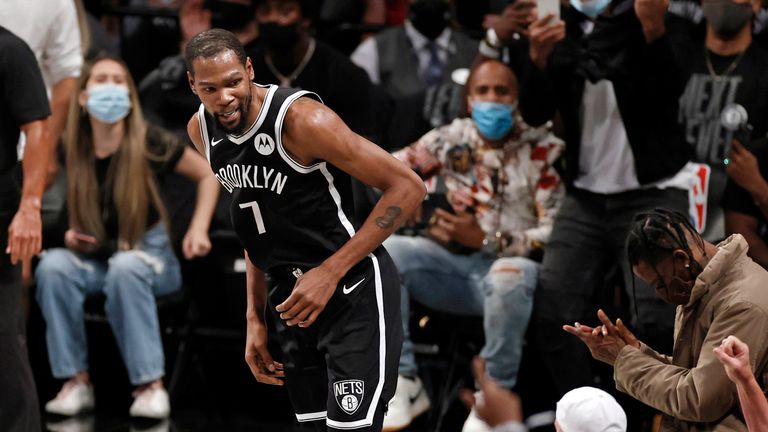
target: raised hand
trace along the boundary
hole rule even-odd
[[[724,339],[719,347],[714,348],[714,352],[724,367],[727,375],[734,383],[744,383],[750,380],[753,375],[753,373],[749,357],[749,348],[746,344],[736,337],[731,335]]]
[[[560,20],[554,23],[550,22],[555,19],[551,13],[544,17],[533,22],[528,28],[529,40],[530,42],[529,53],[531,60],[537,68],[542,70],[546,68],[547,63],[556,43],[557,43],[565,38],[565,23]]]
[[[465,404],[470,408],[474,407],[478,417],[492,427],[511,421],[522,422],[522,409],[520,399],[517,395],[502,387],[486,374],[485,363],[481,358],[477,357],[473,361],[472,365],[475,378],[483,398],[475,398],[473,392],[465,389],[461,392],[460,397]]]
[[[635,0],[634,6],[636,15],[642,26],[646,41],[649,43],[653,41],[664,34],[665,30],[665,17],[669,4],[669,0]]]
[[[613,366],[619,353],[624,346],[628,345],[620,335],[616,326],[611,322],[609,318],[602,310],[598,310],[598,317],[603,325],[593,328],[576,322],[574,326],[566,325],[562,326],[564,330],[578,337],[586,344],[594,358]]]

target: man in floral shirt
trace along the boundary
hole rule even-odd
[[[403,289],[402,304],[405,334],[397,390],[384,422],[385,430],[396,430],[406,427],[414,418],[427,410],[430,404],[418,378],[412,344],[408,332],[409,297],[432,308],[460,315],[484,316],[486,343],[480,355],[487,361],[489,375],[509,389],[514,386],[520,361],[524,334],[530,317],[538,264],[527,257],[546,243],[564,190],[559,177],[552,165],[565,148],[563,142],[554,136],[548,127],[532,128],[524,124],[515,110],[517,99],[517,82],[512,71],[500,61],[488,60],[475,67],[467,82],[469,118],[461,118],[428,133],[414,144],[396,153],[397,157],[420,173],[427,183],[432,199],[425,202],[424,210],[438,206],[427,220],[424,237],[391,236],[384,244],[399,269]],[[472,412],[463,431],[491,430]],[[440,208],[435,192],[445,194],[448,202]]]

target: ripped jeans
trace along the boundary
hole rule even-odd
[[[60,379],[68,378],[88,369],[87,348],[83,303],[86,297],[99,293],[106,295],[105,310],[132,384],[139,385],[151,382],[164,376],[164,356],[154,296],[167,294],[179,289],[181,282],[180,268],[169,242],[164,226],[159,224],[146,232],[138,249],[116,252],[107,261],[93,259],[67,249],[59,248],[45,252],[35,272],[38,302],[47,325],[46,340],[53,376]]]
[[[480,355],[486,360],[488,373],[504,387],[511,388],[515,385],[521,358],[525,332],[531,315],[534,291],[537,278],[538,264],[526,258],[516,257],[493,258],[481,253],[466,255],[454,254],[431,240],[420,237],[409,237],[394,235],[385,241],[384,245],[397,266],[401,279],[401,306],[404,330],[404,339],[399,369],[401,375],[416,376],[417,368],[407,320],[409,316],[409,297],[433,309],[459,315],[484,316],[485,345]]]

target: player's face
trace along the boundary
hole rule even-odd
[[[479,66],[477,70],[472,74],[468,95],[470,107],[472,102],[491,102],[509,104],[514,104],[517,100],[517,88],[515,79],[510,70],[502,64],[497,62],[489,61]]]
[[[248,59],[245,66],[241,64],[236,54],[230,50],[226,50],[211,58],[198,58],[193,61],[194,75],[188,73],[189,82],[194,93],[198,95],[206,110],[212,115],[219,126],[233,134],[239,134],[256,118],[250,119],[252,98],[252,87],[251,83],[254,77],[250,59]]]

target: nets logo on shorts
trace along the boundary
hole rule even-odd
[[[262,155],[267,156],[273,152],[275,148],[275,143],[272,137],[265,133],[260,133],[255,137],[254,142],[255,149]]]
[[[350,415],[354,414],[362,403],[364,392],[364,382],[360,380],[344,380],[335,382],[333,384],[335,398],[337,403],[341,409]]]

